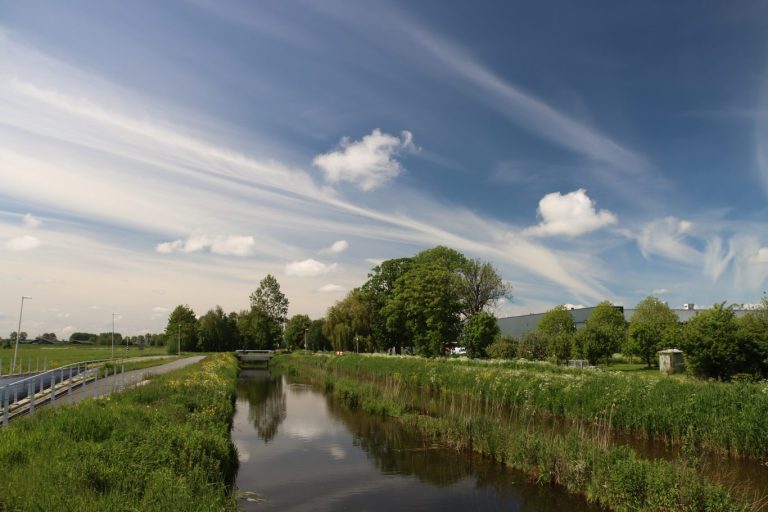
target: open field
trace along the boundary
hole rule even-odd
[[[446,391],[446,387],[433,387],[437,372],[430,372],[423,388],[414,375],[401,367],[385,365],[391,372],[388,378],[377,371],[383,368],[371,361],[379,358],[306,356],[279,356],[276,366],[332,390],[335,398],[350,408],[395,418],[403,424],[416,429],[436,442],[462,450],[472,450],[527,473],[534,481],[544,484],[556,483],[614,510],[700,510],[735,511],[758,510],[760,505],[749,503],[733,496],[722,486],[711,483],[698,472],[696,456],[690,455],[675,461],[643,460],[626,446],[611,447],[601,435],[579,430],[558,434],[537,429],[534,423],[514,429],[501,423],[492,406],[478,407],[471,409],[449,406],[437,413],[423,409],[424,394],[455,393],[461,388],[457,385]],[[488,372],[477,365],[470,365],[473,374],[480,383],[488,377]],[[466,386],[465,393],[473,393],[472,381],[467,379],[461,385]],[[478,402],[486,402],[487,394],[476,396]],[[395,363],[402,363],[404,358],[390,358]],[[427,364],[435,361],[420,360]],[[428,364],[430,371],[436,367]]]
[[[99,400],[89,400],[77,405],[43,409],[32,417],[22,418],[0,433],[0,510],[4,510],[219,511],[238,510],[228,488],[237,468],[237,457],[229,436],[232,415],[237,365],[233,355],[222,354],[210,357],[201,363],[154,378],[149,384]]]
[[[80,361],[111,358],[112,346],[96,346],[63,344],[59,345],[42,345],[33,344],[29,345],[19,345],[17,360],[17,370],[21,361],[25,372],[29,366],[30,362],[33,370],[37,367],[39,360],[39,366],[41,370],[45,359],[48,369]],[[167,355],[165,347],[147,347],[141,350],[136,347],[115,346],[114,357],[134,357],[160,355]],[[2,362],[2,375],[7,374],[14,355],[14,349],[0,349],[0,358]]]

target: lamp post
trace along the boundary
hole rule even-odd
[[[112,343],[111,358],[114,359],[114,350],[115,330],[115,317],[119,314],[117,314],[113,312],[112,315]]]
[[[305,352],[308,348],[307,343],[307,336],[308,328],[305,327],[304,330],[304,346]]]
[[[15,371],[19,340],[20,340],[23,311],[24,300],[33,298],[26,296],[21,296],[21,304],[20,313],[15,346],[13,361],[11,371]]]

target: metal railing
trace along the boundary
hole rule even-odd
[[[93,381],[93,396],[97,397],[108,394],[116,390],[125,388],[125,361],[121,359],[101,359],[72,363],[24,377],[4,384],[0,384],[0,407],[2,411],[2,425],[6,427],[11,419],[24,414],[34,414],[36,407],[47,403],[54,404],[60,395],[66,394],[69,403],[73,403],[73,389],[84,386],[89,382]],[[112,381],[108,379],[110,370],[108,363],[112,366]],[[121,374],[121,379],[118,387],[118,367]],[[104,376],[98,376],[103,367]],[[4,379],[13,376],[7,374]],[[100,379],[103,384],[99,385]]]

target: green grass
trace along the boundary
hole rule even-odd
[[[233,481],[237,466],[237,456],[229,435],[232,417],[237,364],[232,354],[210,356],[206,361],[153,379],[145,386],[113,395],[104,400],[89,400],[77,405],[53,409],[43,408],[33,416],[17,420],[0,432],[0,510],[121,511],[233,511],[238,509],[227,485]]]
[[[183,355],[181,356],[175,356],[165,357],[161,359],[153,359],[136,361],[126,360],[124,364],[126,372],[142,369],[150,368],[166,364],[187,357]],[[105,370],[109,368],[109,374],[112,375],[115,368],[116,368],[118,373],[122,371],[122,365],[119,363],[114,364],[107,362],[99,373],[100,378],[105,375]]]
[[[673,378],[647,378],[634,372],[601,371],[572,369],[541,363],[518,361],[503,362],[376,356],[310,356],[295,354],[293,359],[348,376],[359,376],[392,382],[398,386],[415,391],[469,396],[495,407],[515,410],[528,414],[532,412],[609,425],[613,429],[631,431],[637,435],[662,438],[679,443],[686,437],[696,444],[710,450],[763,458],[768,456],[768,383],[726,383]]]
[[[495,416],[487,414],[478,409],[473,411],[444,409],[440,415],[423,414],[419,396],[406,383],[411,376],[395,370],[389,379],[370,371],[365,358],[348,358],[341,364],[339,358],[295,356],[277,358],[277,366],[333,390],[334,397],[349,408],[395,418],[403,424],[416,429],[436,442],[461,450],[471,450],[525,472],[535,481],[542,484],[557,484],[617,511],[665,511],[669,510],[746,511],[749,506],[735,499],[721,486],[711,484],[697,473],[695,459],[674,462],[642,460],[628,447],[610,447],[599,437],[583,432],[573,432],[563,435],[542,432],[535,427],[512,429],[500,423]],[[486,373],[474,366],[476,377],[483,381]],[[437,388],[426,386],[422,393],[434,394]],[[427,378],[432,382],[435,377],[433,373]]]
[[[88,360],[106,359],[111,357],[112,351],[111,346],[94,346],[61,344],[63,345],[19,345],[17,359],[17,370],[20,360],[23,364],[23,368],[26,373],[30,360],[34,371],[39,362],[39,367],[42,371],[44,360],[46,360],[48,369],[54,368],[76,362]],[[130,358],[143,356],[166,355],[165,347],[150,347],[140,350],[136,347],[130,347],[126,350],[125,346],[115,346],[115,357],[126,357]],[[2,359],[2,375],[7,374],[13,359],[14,351],[12,346],[11,348],[0,349],[0,359]]]

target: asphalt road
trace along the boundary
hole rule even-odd
[[[122,390],[123,382],[123,375],[119,374],[100,379],[95,382],[91,381],[84,385],[72,390],[72,394],[71,398],[65,393],[58,395],[54,403],[54,407],[74,403],[97,396],[105,396],[111,393]],[[145,380],[148,375],[156,375],[166,373],[201,361],[207,356],[191,356],[153,367],[130,371],[125,372],[125,387],[128,388],[136,385]],[[49,406],[51,402],[47,402],[44,406]]]

